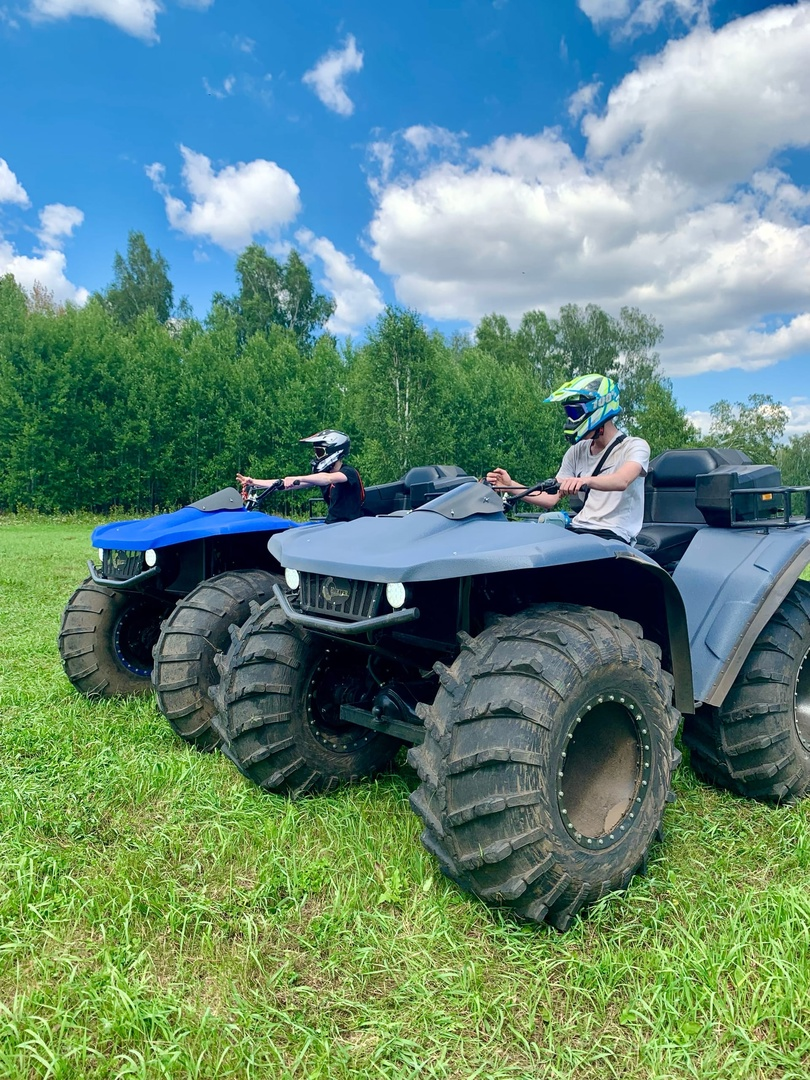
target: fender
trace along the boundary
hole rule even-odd
[[[696,700],[715,706],[721,706],[757,637],[783,601],[810,561],[810,523],[787,529],[772,528],[755,530],[707,528],[697,533],[672,576],[685,602],[693,664]]]

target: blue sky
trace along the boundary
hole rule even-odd
[[[637,306],[665,326],[661,358],[681,404],[698,417],[721,397],[742,401],[755,392],[770,393],[791,409],[790,433],[810,431],[810,6],[723,0],[416,0],[396,5],[369,0],[296,0],[0,0],[0,273],[11,272],[27,287],[38,279],[61,299],[79,301],[111,281],[113,256],[135,228],[168,259],[177,298],[185,294],[202,317],[215,290],[234,291],[234,256],[253,239],[281,257],[293,245],[310,261],[314,278],[337,302],[335,333],[359,333],[389,301],[409,305],[444,331],[473,326],[486,312],[500,311],[515,322],[530,307],[553,313],[564,303]]]

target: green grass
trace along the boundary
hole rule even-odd
[[[677,803],[667,810],[665,843],[655,848],[648,876],[600,904],[566,934],[511,922],[450,885],[418,843],[419,826],[406,801],[414,778],[409,772],[295,805],[255,790],[220,755],[197,755],[175,738],[150,698],[89,702],[74,693],[61,669],[55,643],[61,610],[85,571],[91,519],[0,519],[0,1076],[72,1078],[426,1078],[440,1080],[558,1078],[712,1078],[806,1080],[810,1062],[810,801],[796,808],[762,807],[701,785],[684,765],[676,777]]]

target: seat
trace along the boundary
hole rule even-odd
[[[696,505],[696,477],[726,466],[750,463],[750,458],[740,451],[722,448],[698,448],[666,451],[652,460],[645,481],[645,502],[644,523],[636,542],[636,547],[667,569],[671,569],[681,558],[698,530],[705,527],[705,519]]]

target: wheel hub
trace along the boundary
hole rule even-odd
[[[651,765],[649,729],[639,704],[627,694],[601,694],[594,697],[578,710],[565,735],[565,744],[561,752],[556,775],[558,809],[566,830],[576,843],[589,850],[605,849],[619,842],[631,827],[648,793]]]
[[[123,611],[116,622],[113,633],[113,643],[116,659],[127,670],[143,678],[150,678],[153,666],[152,650],[158,639],[160,630],[160,613],[150,604],[143,600],[132,604]]]
[[[368,701],[371,693],[377,689],[364,664],[358,663],[357,659],[344,653],[338,656],[327,651],[312,672],[306,694],[307,721],[315,738],[333,753],[351,754],[377,736],[375,732],[341,720],[340,709],[342,705],[354,705],[361,706]]]

